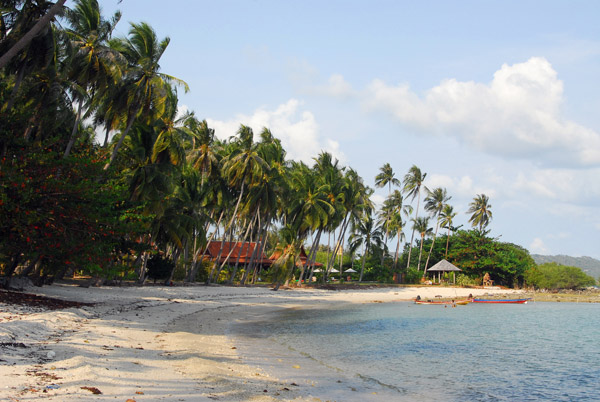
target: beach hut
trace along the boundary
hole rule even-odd
[[[429,272],[438,273],[438,283],[440,283],[441,275],[442,272],[452,272],[453,274],[453,283],[455,283],[455,273],[461,271],[461,269],[460,269],[451,263],[444,259],[439,262],[427,270]]]

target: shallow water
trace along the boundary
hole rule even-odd
[[[383,399],[390,396],[397,400],[444,401],[533,401],[542,400],[565,401],[600,401],[600,304],[550,303],[530,303],[523,305],[472,305],[455,307],[427,306],[402,303],[348,305],[333,309],[315,309],[287,310],[262,321],[250,320],[234,327],[234,332],[246,339],[241,344],[243,354],[251,363],[260,365],[276,376],[299,376],[300,372],[289,372],[293,362],[303,360],[303,378],[316,378],[317,385],[312,395],[322,397],[337,397],[328,389],[337,387],[349,392],[337,394],[338,400],[351,400],[355,392],[371,395],[370,399]],[[330,388],[324,387],[325,380],[330,383]]]

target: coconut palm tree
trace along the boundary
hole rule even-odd
[[[183,86],[186,92],[190,89],[185,82],[175,77],[160,72],[160,59],[164,53],[170,41],[168,37],[159,41],[154,30],[146,23],[136,24],[132,22],[128,37],[110,41],[111,45],[122,54],[127,63],[124,76],[117,88],[112,94],[114,98],[105,100],[122,106],[125,118],[125,128],[113,150],[109,161],[103,169],[107,170],[114,161],[124,139],[128,134],[133,124],[138,116],[148,116],[153,112],[162,115],[169,92],[167,87],[172,84]]]
[[[228,233],[233,227],[234,222],[236,218],[241,218],[238,214],[247,187],[251,188],[255,183],[256,179],[261,177],[268,169],[268,165],[259,154],[257,145],[254,141],[254,134],[251,128],[241,124],[236,137],[232,137],[229,149],[230,153],[224,158],[223,163],[222,172],[230,187],[237,190],[239,187],[239,193],[235,207],[231,215],[229,222],[224,230],[223,243]],[[221,256],[222,248],[213,265],[209,281],[214,275],[217,263]],[[217,272],[219,272],[228,260],[227,257]],[[235,249],[231,247],[231,252]]]
[[[333,208],[333,212],[329,218],[325,229],[330,235],[333,233],[335,243],[335,230],[340,227],[340,233],[338,240],[335,244],[334,249],[327,261],[326,270],[326,274],[322,276],[325,280],[334,263],[337,251],[341,245],[342,239],[341,233],[343,229],[341,225],[346,215],[344,204],[345,192],[345,182],[343,174],[345,168],[339,166],[339,161],[327,152],[321,152],[315,160],[315,165],[312,167],[319,181],[323,185],[322,189],[325,191],[327,199]]]
[[[374,207],[370,197],[373,191],[369,187],[364,185],[364,181],[355,170],[348,168],[345,173],[344,178],[342,201],[343,211],[345,215],[340,226],[340,232],[336,246],[333,251],[330,263],[330,267],[337,255],[341,252],[341,257],[340,262],[343,257],[343,244],[347,229],[352,222],[356,222],[362,218],[367,213],[371,213]]]
[[[383,242],[382,240],[383,234],[370,213],[364,216],[364,217],[353,224],[352,232],[349,239],[350,248],[353,253],[360,247],[363,246],[363,252],[359,282],[361,282],[363,277],[366,259],[367,255],[373,252],[374,248],[380,248]]]
[[[446,228],[448,232],[447,233],[447,238],[445,254],[445,258],[447,259],[449,243],[449,240],[453,223],[453,219],[454,219],[458,213],[454,212],[452,205],[446,204],[443,209],[440,215],[440,221],[441,227]]]
[[[192,118],[188,124],[188,128],[193,132],[193,144],[192,149],[188,153],[188,157],[193,164],[194,168],[199,169],[202,174],[201,178],[202,186],[207,177],[211,177],[212,173],[218,169],[219,161],[215,139],[215,133],[214,129],[208,127],[206,120],[196,123]]]
[[[71,57],[69,61],[70,68],[69,77],[82,91],[73,91],[74,97],[78,102],[77,116],[69,142],[64,153],[65,159],[70,153],[71,149],[75,142],[79,123],[86,98],[91,102],[97,92],[106,90],[109,86],[114,84],[119,77],[121,71],[118,67],[120,54],[110,47],[108,43],[113,30],[121,16],[120,12],[116,12],[110,21],[103,18],[97,0],[78,0],[66,15],[70,27],[65,31],[69,39],[69,45],[73,48]]]
[[[391,233],[390,231],[391,236],[397,238],[397,242],[395,251],[393,267],[393,271],[396,272],[397,262],[398,262],[400,246],[401,242],[405,240],[405,236],[403,232],[404,226],[404,222],[400,214],[396,213],[393,218],[390,225]]]
[[[412,220],[413,224],[413,231],[418,231],[421,237],[419,254],[417,270],[420,271],[420,264],[422,255],[422,251],[424,240],[426,236],[432,233],[432,228],[429,227],[429,217],[417,217]],[[423,276],[425,276],[426,271],[424,270]]]
[[[167,92],[164,113],[153,123],[154,129],[158,132],[153,146],[152,155],[152,162],[162,161],[167,162],[173,165],[181,165],[185,159],[184,142],[184,138],[193,136],[193,133],[184,125],[186,116],[177,118],[177,96],[172,87],[166,87]]]
[[[428,173],[424,173],[415,165],[413,165],[405,176],[404,179],[404,184],[403,191],[407,197],[411,197],[411,202],[417,197],[417,205],[415,211],[415,217],[418,216],[420,200],[421,188]],[[413,225],[413,230],[411,236],[411,240],[409,246],[409,253],[407,261],[407,269],[410,265],[411,255],[412,250],[412,246],[414,239],[415,229]],[[426,191],[428,189],[425,187]]]
[[[484,233],[485,228],[487,227],[492,219],[492,212],[491,210],[492,206],[489,202],[489,197],[484,194],[478,194],[469,205],[469,210],[468,208],[467,214],[472,214],[469,220],[473,228],[478,226],[479,233]]]
[[[375,186],[379,188],[385,187],[387,184],[388,188],[388,194],[391,194],[391,185],[397,186],[401,186],[401,183],[399,179],[395,178],[395,174],[390,164],[386,163],[380,168],[380,172],[375,178]]]
[[[48,24],[17,54],[7,63],[4,69],[8,76],[14,75],[8,82],[12,83],[11,93],[6,102],[1,106],[0,111],[4,114],[10,112],[16,100],[23,83],[27,81],[28,76],[34,75],[38,71],[44,70],[56,61],[58,42],[53,24]],[[1,7],[0,29],[0,53],[3,59],[8,52],[8,48],[35,25],[38,20],[45,14],[52,3],[42,1],[38,2],[8,1]],[[34,81],[40,77],[33,77]]]
[[[434,246],[438,231],[439,227],[440,219],[440,215],[444,208],[446,204],[451,198],[451,196],[448,196],[445,188],[438,187],[431,191],[427,190],[428,195],[425,201],[425,210],[429,212],[431,216],[436,222],[435,230],[432,243],[430,247],[424,270],[425,271],[427,270],[432,251]]]
[[[0,58],[0,69],[4,68],[11,60],[31,43],[51,22],[54,17],[62,10],[66,0],[60,0],[53,4],[50,2],[42,2],[49,7],[47,12],[25,33],[23,33],[21,37],[15,39],[14,44],[4,52]],[[12,35],[15,31],[10,31]],[[3,41],[9,38],[3,38]],[[27,1],[25,5],[29,5]]]

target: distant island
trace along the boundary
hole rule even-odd
[[[538,265],[545,263],[554,262],[562,265],[578,267],[587,274],[595,278],[600,277],[600,260],[595,259],[587,256],[579,257],[573,257],[565,255],[553,255],[555,256],[547,255],[531,254],[531,256]]]

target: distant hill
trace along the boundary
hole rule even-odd
[[[551,256],[545,255],[531,254],[532,257],[538,265],[543,263],[554,262],[562,265],[579,267],[587,274],[596,279],[600,278],[600,260],[585,256],[583,257],[574,257],[563,255],[559,255]]]

